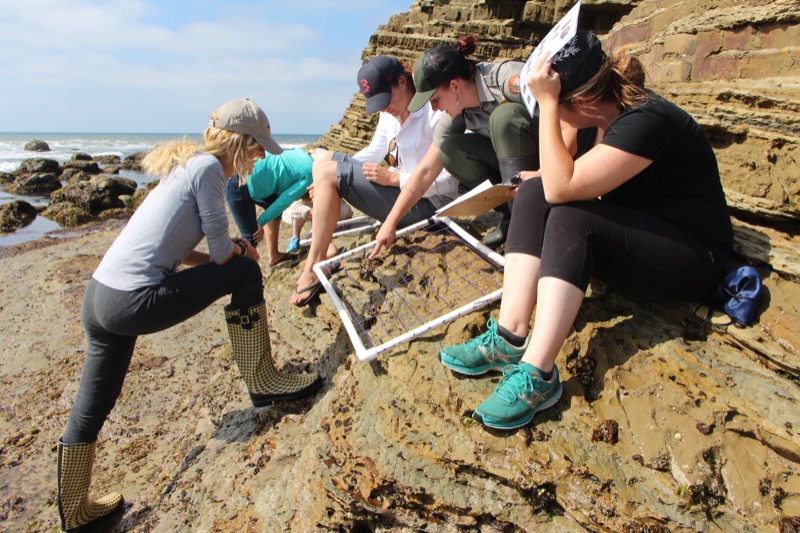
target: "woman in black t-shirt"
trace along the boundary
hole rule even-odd
[[[555,359],[572,326],[592,274],[615,285],[692,301],[705,301],[720,280],[726,259],[732,248],[732,228],[714,154],[699,125],[683,110],[644,88],[644,72],[639,60],[619,54],[607,57],[595,35],[582,31],[551,59],[540,58],[525,81],[538,102],[540,169],[520,174],[524,180],[517,193],[506,248],[504,291],[498,322],[490,319],[487,332],[461,345],[444,348],[439,359],[456,373],[474,375],[502,369],[504,376],[490,397],[475,410],[475,417],[488,427],[511,429],[530,423],[535,413],[556,404],[562,391]],[[562,134],[562,122],[583,132],[594,131],[594,142],[574,160]],[[537,312],[532,333],[527,331],[534,307]],[[564,86],[576,88],[565,93]]]

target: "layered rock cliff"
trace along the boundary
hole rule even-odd
[[[440,347],[470,338],[498,310],[496,306],[468,316],[366,363],[357,361],[347,335],[327,296],[302,312],[286,303],[301,266],[291,264],[265,270],[274,350],[279,362],[291,371],[314,369],[326,378],[323,390],[311,399],[253,410],[230,354],[220,302],[183,324],[140,340],[123,392],[101,436],[93,491],[121,490],[128,502],[117,531],[606,531],[611,532],[792,531],[800,514],[800,296],[797,229],[800,5],[797,1],[585,1],[582,21],[612,47],[626,44],[646,62],[652,87],[689,110],[704,126],[715,146],[735,219],[738,257],[758,265],[769,290],[757,325],[695,335],[681,324],[693,306],[633,297],[594,284],[557,362],[566,388],[562,399],[525,429],[507,433],[488,432],[470,421],[469,412],[490,393],[498,378],[457,379],[436,360]],[[40,531],[56,526],[53,446],[75,393],[83,353],[79,314],[83,286],[120,227],[12,251],[3,256],[6,283],[1,286],[0,379],[6,399],[0,413],[1,529]],[[525,57],[534,43],[572,4],[561,1],[418,0],[375,32],[363,55],[392,54],[411,62],[426,48],[467,32],[482,36],[478,58]],[[372,134],[358,94],[322,142],[352,153]],[[351,248],[372,238],[367,234],[336,241]]]
[[[790,242],[797,229],[796,221],[800,207],[800,169],[798,147],[800,136],[800,68],[798,54],[800,8],[795,0],[767,1],[598,1],[588,1],[582,3],[581,27],[598,33],[609,50],[623,46],[642,60],[649,74],[648,85],[689,111],[703,125],[713,143],[734,216],[742,222],[738,229],[739,252],[757,263],[768,265],[791,277],[799,276],[800,268]],[[480,36],[480,45],[474,56],[478,61],[501,58],[526,59],[537,42],[574,3],[558,1],[508,1],[486,1],[416,2],[406,14],[395,15],[373,35],[362,57],[381,54],[394,55],[410,66],[427,47],[450,43],[460,34],[471,33]],[[363,97],[357,92],[340,122],[332,127],[320,143],[349,153],[357,150],[370,139],[376,117],[364,117]],[[765,231],[756,230],[751,225],[764,226]]]

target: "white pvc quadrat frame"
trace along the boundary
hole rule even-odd
[[[332,236],[334,238],[340,236],[369,230],[380,226],[381,222],[367,215],[364,215],[340,221],[339,220]],[[300,246],[307,246],[311,243],[313,232],[313,226],[312,231],[307,234],[306,237],[299,241]]]
[[[366,250],[370,250],[376,245],[373,241],[332,258],[315,264],[313,269],[328,295],[329,295],[354,347],[358,359],[362,361],[372,360],[382,353],[425,334],[458,318],[482,308],[500,299],[503,291],[502,287],[473,301],[467,302],[455,309],[439,317],[376,346],[368,348],[363,343],[350,314],[325,273],[325,267],[358,254],[363,256]],[[436,222],[443,224],[454,234],[476,252],[500,269],[504,269],[504,258],[481,243],[448,217],[434,218],[420,222],[397,232],[398,236],[415,231]],[[384,250],[383,253],[391,253]]]

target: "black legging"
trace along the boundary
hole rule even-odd
[[[552,205],[545,200],[541,179],[535,178],[523,182],[516,195],[505,253],[522,253],[541,258],[540,277],[555,277],[585,290],[592,275],[618,286],[695,302],[705,301],[717,284],[723,272],[724,258],[715,257],[703,243],[673,224],[641,211],[604,201],[586,201]]]
[[[95,441],[108,415],[113,408],[121,391],[138,335],[162,331],[195,315],[223,296],[231,294],[231,306],[240,309],[247,309],[263,301],[263,286],[261,269],[256,261],[242,256],[236,256],[221,266],[213,262],[186,269],[166,278],[161,284],[133,291],[118,291],[91,279],[85,292],[81,317],[87,340],[86,353],[79,388],[69,416],[62,440],[64,444],[81,444]]]

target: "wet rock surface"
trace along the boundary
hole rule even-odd
[[[11,189],[15,194],[24,195],[47,195],[54,191],[60,189],[62,185],[58,175],[50,173],[35,173],[22,176],[16,180],[15,184]]]
[[[24,149],[27,151],[42,152],[46,152],[51,150],[49,146],[45,141],[39,140],[32,140],[25,144]]]
[[[122,161],[121,168],[127,170],[142,172],[141,161],[145,156],[146,154],[141,152],[137,152],[128,156]]]
[[[24,200],[14,200],[0,206],[0,232],[9,232],[25,226],[29,224],[36,218],[37,214],[36,208]]]
[[[56,208],[60,204],[64,204],[81,209],[92,215],[97,215],[106,210],[126,207],[124,201],[119,197],[133,195],[137,189],[137,185],[134,181],[124,178],[99,175],[83,181],[74,181],[51,195],[51,207]]]
[[[128,504],[116,530],[235,531],[340,531],[358,523],[377,531],[459,530],[512,531],[668,531],[775,531],[785,517],[800,516],[800,438],[797,433],[799,286],[770,274],[765,280],[772,298],[756,327],[710,332],[703,340],[686,340],[682,321],[693,305],[639,300],[604,287],[587,298],[574,329],[557,360],[564,382],[564,395],[555,407],[538,415],[531,426],[515,432],[488,432],[470,418],[471,410],[491,392],[499,376],[459,380],[437,361],[438,350],[479,332],[497,307],[474,313],[369,362],[359,362],[327,295],[301,311],[287,303],[302,264],[284,265],[265,271],[273,345],[279,364],[294,371],[315,370],[326,378],[322,391],[310,399],[253,410],[230,353],[220,301],[180,326],[140,338],[123,393],[102,433],[93,491],[122,490]],[[80,302],[87,279],[121,227],[117,221],[103,231],[9,254],[2,259],[7,271],[1,293],[0,382],[9,399],[0,411],[0,483],[7,497],[8,517],[0,525],[37,531],[55,526],[54,446],[76,390],[85,345],[79,321]],[[590,382],[567,368],[575,353],[595,361]],[[606,435],[611,419],[617,423],[617,444],[593,437],[599,426]],[[370,240],[369,234],[337,241],[349,249]]]
[[[63,167],[66,169],[75,169],[79,170],[88,174],[100,174],[101,170],[97,162],[92,160],[80,159],[75,159],[64,162]]]
[[[152,185],[139,192],[137,183],[133,180],[116,176],[120,170],[120,156],[100,156],[96,158],[87,153],[77,152],[61,166],[56,160],[44,158],[31,158],[23,160],[13,173],[4,173],[0,178],[0,186],[15,194],[49,196],[51,200],[42,215],[64,227],[75,227],[97,219],[128,218]],[[9,232],[22,225],[7,225]],[[130,161],[137,161],[142,154],[136,154]]]
[[[54,159],[40,158],[32,158],[23,160],[18,168],[15,172],[16,175],[20,175],[36,173],[50,173],[58,175],[62,170],[58,162]]]

